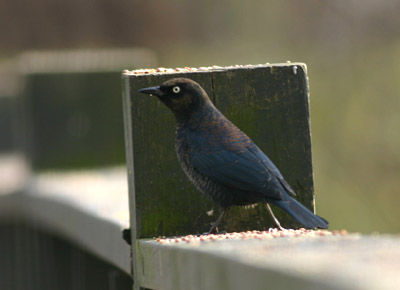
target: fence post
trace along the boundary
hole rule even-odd
[[[19,62],[24,82],[24,89],[22,93],[25,109],[24,116],[27,120],[28,132],[26,151],[33,170],[86,168],[91,167],[118,165],[123,164],[125,157],[124,146],[123,119],[121,115],[121,94],[120,71],[128,65],[135,67],[155,64],[155,58],[153,52],[143,49],[111,49],[26,52],[20,55]]]
[[[136,240],[144,238],[202,233],[208,230],[210,225],[217,217],[220,209],[197,191],[184,174],[176,158],[174,143],[175,120],[172,113],[154,97],[146,96],[137,92],[140,88],[158,85],[167,80],[176,77],[185,77],[195,80],[205,89],[216,106],[220,110],[235,124],[251,137],[260,148],[273,160],[287,180],[297,192],[297,198],[312,210],[314,206],[308,84],[306,65],[301,63],[207,68],[195,70],[191,69],[169,70],[126,71],[122,74],[125,136],[129,187],[133,253],[135,258]],[[238,231],[270,228],[273,224],[263,205],[247,209],[240,207],[235,208],[224,219],[224,228],[229,231]],[[283,212],[276,211],[284,227],[291,227],[297,224]]]

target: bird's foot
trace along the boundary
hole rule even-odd
[[[218,227],[213,225],[210,229],[206,234],[218,234],[219,232]]]
[[[274,221],[275,226],[278,230],[282,231],[287,230],[285,228],[281,226],[280,222],[275,218]]]
[[[227,210],[228,211],[229,209],[228,207],[228,209],[224,209],[221,213],[217,220],[213,223],[208,233],[209,234],[214,233],[212,234],[217,233],[218,233],[218,228],[217,228],[221,221],[223,217]]]

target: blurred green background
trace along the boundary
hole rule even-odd
[[[24,50],[124,47],[144,47],[152,49],[158,57],[159,66],[172,67],[293,62],[307,63],[310,82],[313,155],[317,212],[331,222],[331,229],[345,229],[358,232],[400,233],[400,227],[400,150],[400,16],[400,2],[395,0],[378,1],[366,0],[341,1],[303,0],[261,1],[253,0],[191,1],[175,0],[153,1],[100,1],[78,0],[67,1],[55,0],[19,1],[3,0],[0,5],[0,60],[4,61]],[[130,63],[126,63],[126,69],[132,69]]]

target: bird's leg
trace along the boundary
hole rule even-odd
[[[267,202],[265,205],[274,222],[276,227],[280,230],[285,230],[285,228],[283,228],[280,224],[280,223],[273,213],[273,212],[269,204]]]
[[[214,222],[209,231],[207,234],[212,234],[210,233],[218,232],[217,227],[220,223],[221,222],[224,215],[226,213],[227,209],[224,209],[220,215],[215,222]]]

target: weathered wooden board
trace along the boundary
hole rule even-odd
[[[142,240],[138,242],[138,279],[141,286],[152,289],[167,290],[182,290],[186,289],[197,290],[228,290],[245,289],[260,290],[267,289],[282,290],[291,289],[368,290],[380,289],[391,290],[399,289],[400,281],[399,271],[400,267],[400,240],[398,236],[363,236],[353,234],[345,236],[330,236],[288,237],[262,240],[258,239],[241,240],[221,240],[210,242],[186,242],[162,244],[152,240]]]
[[[78,73],[65,72],[61,73],[33,73],[25,76],[26,88],[24,94],[25,103],[29,104],[28,109],[30,140],[29,153],[33,170],[84,168],[120,164],[124,163],[124,150],[123,119],[120,113],[121,100],[118,96],[120,92],[120,74],[116,72],[92,72]]]
[[[16,109],[16,101],[14,96],[10,97],[5,97],[0,95],[0,154],[16,151],[16,139],[17,135],[16,128],[16,115],[15,113]]]
[[[69,240],[45,231],[40,228],[28,222],[18,220],[12,221],[1,220],[0,225],[0,233],[2,252],[0,263],[1,274],[0,289],[9,289],[52,290],[56,289],[61,290],[77,289],[88,290],[94,289],[101,290],[132,290],[132,279],[129,273],[124,272],[116,267]],[[36,219],[33,215],[31,219]]]
[[[0,289],[58,290],[67,289],[105,289],[109,290],[132,289],[131,264],[131,249],[121,237],[121,230],[128,225],[129,214],[125,167],[99,170],[80,170],[65,172],[49,172],[30,175],[30,184],[20,191],[0,193],[0,245],[1,249],[0,270]]]
[[[27,140],[26,151],[34,170],[88,168],[121,164],[125,162],[123,120],[121,113],[121,94],[120,71],[127,65],[136,67],[140,65],[155,65],[150,53],[145,54],[143,50],[131,49],[109,49],[105,50],[85,50],[29,52],[22,54],[18,61],[24,81],[24,88],[22,95],[25,111],[22,117],[26,118],[27,134]]]
[[[193,79],[202,85],[218,108],[234,123],[251,137],[259,146],[276,164],[297,193],[299,200],[309,208],[313,209],[313,184],[308,87],[305,64],[294,63],[292,64],[264,65],[213,69],[190,72],[138,74],[134,72],[125,72],[123,76],[126,149],[130,190],[131,224],[134,229],[132,239],[139,238],[203,233],[208,230],[211,224],[216,218],[220,209],[197,191],[184,174],[177,160],[174,147],[175,120],[173,115],[157,98],[144,95],[137,92],[140,88],[158,85],[171,78],[182,77]],[[230,231],[239,231],[251,229],[265,229],[274,225],[263,205],[250,209],[236,208],[227,215],[221,228]],[[297,225],[293,220],[277,209],[276,214],[282,221],[284,227],[291,227]],[[212,217],[206,213],[213,209]]]

